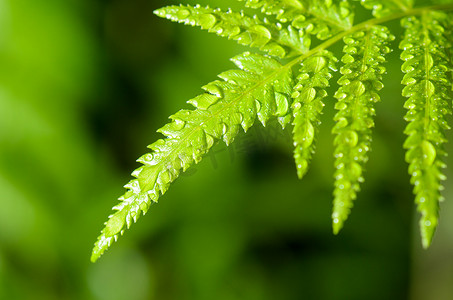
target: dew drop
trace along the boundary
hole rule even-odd
[[[135,194],[140,194],[140,186],[138,180],[130,180],[124,187],[130,190]]]
[[[176,118],[172,121],[174,121],[174,128],[175,130],[179,130],[183,129],[186,123],[186,122],[180,119]]]
[[[366,90],[365,85],[360,81],[355,81],[355,82],[351,84],[351,92],[357,96],[357,97],[362,95]]]
[[[337,129],[346,127],[348,124],[348,122],[346,118],[342,117],[338,119],[336,124],[335,127],[336,129],[337,127]]]
[[[202,29],[209,29],[211,28],[216,24],[217,20],[215,16],[211,14],[202,14],[199,18],[199,23]]]
[[[206,147],[209,149],[213,146],[215,141],[213,137],[211,135],[207,134],[206,135]]]
[[[233,36],[237,35],[241,33],[241,28],[238,26],[234,26],[231,30],[229,35],[232,36]]]
[[[222,88],[221,88],[215,84],[211,83],[212,84],[208,84],[202,87],[205,91],[217,97],[222,98],[224,94]]]
[[[275,95],[276,99],[276,103],[277,107],[276,115],[280,117],[284,116],[287,114],[289,107],[289,102],[286,95],[276,92]]]
[[[313,23],[308,23],[305,28],[305,32],[309,33],[315,30],[315,27]]]
[[[266,38],[267,39],[271,39],[271,32],[265,27],[261,25],[255,25],[250,28],[250,31],[253,33],[259,34],[258,35]]]
[[[307,170],[308,164],[307,160],[303,159],[302,160],[301,159],[297,165],[297,169],[299,177],[300,178],[302,177],[303,173]]]
[[[416,83],[417,82],[415,78],[413,77],[408,76],[406,75],[401,82],[401,84],[406,85],[412,85]]]
[[[181,8],[176,14],[177,18],[181,20],[184,19],[185,19],[191,14],[189,10]]]
[[[220,98],[215,95],[209,94],[210,93],[206,93],[198,96],[193,99],[189,100],[188,103],[189,103],[200,109],[205,110],[209,108],[212,105],[217,102]]]
[[[166,16],[166,14],[165,9],[161,8],[162,9],[158,9],[154,11],[154,15],[155,14],[160,17],[162,17],[162,18]]]
[[[302,105],[300,102],[295,102],[293,106],[293,109],[295,112],[301,109]]]
[[[241,124],[243,121],[243,115],[240,113],[234,113],[232,116],[232,122],[235,124]]]
[[[353,147],[357,145],[358,140],[358,136],[356,132],[351,130],[352,131],[349,131],[345,132],[343,137],[345,142],[350,146]]]
[[[313,101],[315,99],[316,95],[316,89],[315,89],[311,87],[304,90],[301,96],[305,103],[309,103]]]
[[[345,44],[352,44],[356,41],[354,39],[348,36],[343,39]]]
[[[304,137],[302,138],[301,145],[303,148],[307,148],[313,143],[315,132],[315,130],[311,122],[307,122],[304,134]]]
[[[338,101],[335,105],[335,109],[340,110],[345,110],[347,108],[347,104],[345,102],[341,101],[339,103]]]
[[[435,148],[432,143],[428,142],[429,141],[424,140],[421,145],[423,154],[423,164],[426,166],[430,166],[434,163],[436,156],[436,152]]]
[[[261,103],[257,100],[255,100],[256,110],[259,112],[261,109]]]
[[[137,162],[139,162],[143,164],[150,165],[154,165],[158,162],[153,162],[154,156],[153,154],[149,153],[142,156],[138,159],[137,158]]]
[[[277,57],[282,57],[282,58],[286,55],[286,51],[280,46],[276,44],[273,45],[267,48],[267,52],[268,51],[270,55],[279,56]]]
[[[346,18],[350,13],[349,9],[348,9],[344,7],[340,7],[340,15],[342,18]]]
[[[405,51],[401,53],[400,58],[405,61],[407,61],[413,58],[414,56],[413,54],[407,51]]]
[[[234,39],[238,41],[238,43],[245,45],[247,45],[251,44],[252,40],[249,33],[245,32],[244,32],[240,34],[235,36]]]
[[[341,61],[346,64],[350,64],[350,63],[354,62],[354,60],[353,56],[350,55],[350,54],[346,54],[342,57]]]

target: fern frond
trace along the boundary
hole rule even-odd
[[[308,166],[315,149],[315,141],[320,123],[319,117],[322,112],[324,105],[322,101],[327,95],[326,89],[329,85],[328,81],[331,77],[331,70],[336,71],[335,63],[337,60],[330,51],[325,50],[304,60],[297,78],[297,83],[295,87],[295,91],[292,96],[294,100],[292,107],[293,115],[293,124],[294,156],[296,164],[298,177],[301,179],[308,170]]]
[[[445,130],[449,128],[445,116],[451,113],[448,102],[450,98],[448,94],[451,87],[451,79],[447,77],[451,67],[450,61],[446,54],[447,48],[451,47],[446,38],[444,28],[441,23],[447,19],[447,15],[439,12],[424,12],[421,17],[409,17],[402,20],[402,25],[405,29],[404,38],[400,44],[400,48],[404,50],[400,56],[403,61],[402,70],[405,74],[402,83],[407,86],[403,89],[403,96],[408,97],[404,107],[409,110],[404,118],[409,122],[404,132],[408,137],[403,146],[407,149],[406,160],[409,164],[409,172],[414,189],[415,199],[421,214],[420,224],[423,247],[427,248],[430,244],[438,222],[438,203],[442,198],[440,192],[443,188],[440,181],[446,179],[441,170],[445,165],[442,161],[442,156],[446,155],[442,145],[446,142]]]
[[[161,17],[169,19],[173,21],[194,26],[199,26],[204,29],[223,37],[236,40],[240,44],[255,47],[267,52],[271,55],[281,57],[297,55],[306,52],[310,46],[310,41],[309,36],[302,34],[304,33],[290,25],[285,28],[271,23],[266,20],[262,21],[256,16],[250,17],[241,12],[240,13],[229,10],[225,12],[220,9],[215,9],[207,7],[184,5],[178,6],[169,6],[156,10],[155,14]]]
[[[414,0],[355,0],[361,2],[362,6],[363,6],[367,9],[372,10],[372,15],[378,18],[382,17],[399,12],[403,12],[408,10],[412,8]]]
[[[341,86],[334,96],[338,99],[335,107],[338,111],[333,119],[337,122],[332,131],[335,135],[334,143],[336,147],[334,152],[335,158],[335,182],[333,211],[332,216],[334,234],[338,233],[349,214],[357,193],[360,189],[359,183],[364,181],[362,176],[364,164],[367,162],[370,149],[371,137],[371,129],[374,125],[373,118],[375,114],[374,104],[381,99],[377,93],[383,86],[381,79],[385,69],[382,65],[385,61],[384,55],[391,51],[387,45],[394,38],[385,26],[374,26],[347,36],[343,39],[346,44],[343,49],[344,55],[342,59],[344,66],[339,70],[343,75],[338,82]]]
[[[250,17],[243,12],[224,11],[207,7],[185,5],[164,7],[155,11],[158,16],[204,29],[220,36],[235,40],[240,44],[258,48],[269,55],[281,58],[294,57],[284,65],[272,57],[247,52],[232,59],[238,68],[221,73],[219,79],[203,86],[204,93],[188,101],[195,109],[182,110],[171,116],[171,122],[157,130],[165,136],[148,147],[152,150],[138,159],[143,165],[132,173],[135,178],[126,185],[127,191],[120,199],[95,244],[91,259],[95,262],[113,242],[158,200],[181,173],[200,161],[216,142],[222,140],[229,146],[241,129],[247,131],[258,119],[264,126],[270,118],[277,118],[283,128],[292,121],[295,159],[299,178],[305,175],[313,153],[327,88],[337,60],[327,49],[343,39],[344,44],[339,88],[336,93],[334,136],[335,176],[332,219],[334,234],[338,233],[348,216],[359,191],[371,145],[371,130],[374,125],[375,105],[380,99],[378,93],[383,87],[384,57],[390,50],[388,45],[394,38],[387,28],[379,24],[402,18],[405,34],[401,43],[404,78],[403,96],[408,98],[404,106],[408,109],[405,119],[409,122],[404,132],[407,136],[404,146],[418,209],[422,216],[420,222],[423,246],[428,248],[438,221],[438,206],[441,199],[441,181],[446,177],[442,174],[445,137],[445,130],[449,128],[445,117],[452,112],[448,102],[452,97],[452,42],[452,16],[442,12],[453,10],[453,0],[439,0],[432,6],[413,8],[413,0],[359,0],[365,8],[372,10],[373,18],[353,26],[352,0],[241,0],[247,8],[259,9],[267,16],[262,19],[256,15]],[[296,83],[291,69],[300,64]],[[317,46],[310,50],[312,39]]]
[[[116,212],[110,216],[95,245],[92,255],[92,261],[97,260],[125,228],[129,228],[137,219],[141,213],[145,214],[152,202],[157,202],[158,198],[167,191],[168,187],[179,175],[181,171],[185,171],[192,165],[199,162],[217,140],[223,140],[226,144],[230,144],[238,133],[241,127],[245,131],[254,124],[256,116],[264,125],[271,116],[279,117],[284,126],[288,121],[289,105],[288,101],[293,85],[293,81],[291,68],[283,66],[274,59],[257,54],[252,54],[248,52],[231,59],[241,69],[227,71],[218,75],[222,80],[213,81],[202,88],[207,92],[196,97],[188,102],[195,106],[195,110],[182,110],[171,116],[172,121],[159,130],[166,137],[150,145],[152,152],[144,155],[137,160],[144,165],[131,174],[137,178],[131,181],[125,186],[128,190],[123,196],[119,198],[121,202],[113,208]]]

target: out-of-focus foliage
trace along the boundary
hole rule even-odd
[[[402,151],[404,121],[403,98],[394,96],[400,88],[398,51],[388,55],[386,86],[376,107],[378,112],[368,167],[367,180],[362,188],[360,201],[340,239],[332,236],[328,220],[331,201],[332,143],[328,122],[321,126],[312,167],[301,183],[294,174],[290,130],[281,131],[279,124],[269,123],[267,127],[253,126],[246,135],[240,133],[232,147],[216,146],[206,159],[175,182],[163,201],[122,240],[95,265],[88,262],[95,233],[92,229],[102,225],[105,213],[129,176],[129,170],[139,165],[130,163],[143,152],[148,142],[158,137],[153,131],[165,123],[167,117],[200,92],[198,88],[232,65],[227,60],[244,49],[230,42],[158,19],[151,12],[170,1],[126,0],[102,1],[0,0],[0,299],[100,299],[308,299],[450,299],[453,295],[450,275],[453,271],[451,201],[443,203],[440,226],[430,251],[420,252],[417,230],[411,239],[406,233],[416,224],[411,215],[412,197]],[[326,120],[333,117],[332,99],[324,98]],[[210,6],[225,6],[225,0],[209,1]],[[453,199],[452,191],[447,185],[444,196]],[[210,44],[201,50],[196,44]]]

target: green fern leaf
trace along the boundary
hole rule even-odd
[[[373,118],[375,114],[374,104],[381,99],[377,93],[383,86],[381,79],[385,69],[382,65],[385,61],[384,57],[390,50],[386,44],[394,38],[384,26],[374,26],[344,37],[345,46],[342,51],[346,54],[341,58],[344,65],[340,70],[343,75],[338,82],[341,86],[334,96],[338,99],[335,107],[338,111],[334,119],[336,123],[332,131],[336,135],[334,141],[335,147],[335,177],[334,204],[332,216],[334,234],[338,233],[349,214],[357,193],[360,189],[359,183],[363,181],[363,166],[368,160],[367,154],[370,149],[371,137],[371,129],[374,125]]]
[[[397,13],[398,12],[403,12],[407,11],[412,8],[414,0],[355,0],[361,2],[362,6],[372,11],[373,16],[378,17],[382,17]]]
[[[310,41],[309,36],[303,34],[303,31],[298,30],[292,26],[287,26],[287,28],[283,28],[271,23],[266,20],[262,21],[256,16],[250,17],[242,13],[234,12],[230,10],[226,12],[219,9],[214,9],[207,7],[184,5],[178,6],[170,6],[159,9],[155,11],[156,15],[178,22],[194,26],[199,26],[204,29],[223,37],[227,37],[236,40],[239,44],[255,47],[267,52],[271,55],[281,57],[298,55],[307,51],[310,46]]]
[[[319,117],[322,112],[324,105],[322,101],[327,95],[326,89],[329,85],[328,81],[331,77],[330,70],[336,71],[335,63],[337,60],[332,53],[325,50],[304,60],[300,70],[300,74],[297,78],[298,82],[295,87],[295,91],[292,96],[294,100],[292,107],[294,120],[293,121],[294,156],[296,163],[298,177],[302,178],[308,170],[308,166],[315,149],[315,140],[320,122]]]
[[[241,70],[231,70],[218,75],[224,80],[217,80],[203,87],[206,92],[188,101],[197,108],[193,110],[182,110],[171,116],[172,121],[159,130],[167,138],[159,140],[148,147],[153,151],[137,159],[144,165],[131,174],[137,178],[131,181],[125,186],[128,190],[120,199],[120,203],[112,209],[117,211],[110,216],[95,245],[92,255],[92,261],[96,261],[126,227],[130,227],[133,221],[135,222],[141,213],[145,214],[152,202],[157,202],[158,198],[167,191],[168,187],[179,175],[181,171],[185,171],[192,165],[199,162],[217,140],[223,140],[226,144],[230,144],[241,128],[245,131],[252,126],[255,121],[255,115],[264,125],[270,117],[278,117],[283,125],[288,123],[289,107],[288,101],[293,84],[292,72],[290,68],[284,67],[274,59],[257,54],[252,54],[248,52],[231,59]]]
[[[443,188],[440,182],[445,177],[440,170],[445,167],[441,157],[446,155],[442,145],[446,142],[445,130],[449,128],[445,118],[447,114],[451,114],[448,102],[451,98],[449,91],[451,87],[451,80],[447,76],[447,72],[451,70],[451,65],[445,49],[451,47],[446,38],[444,28],[441,23],[448,19],[447,15],[439,12],[424,12],[420,18],[414,17],[409,17],[402,20],[402,25],[405,29],[404,38],[400,44],[400,48],[404,50],[400,56],[403,61],[402,70],[405,74],[402,83],[407,86],[403,89],[403,96],[408,97],[404,107],[409,110],[404,118],[409,122],[404,133],[408,135],[404,145],[407,150],[406,155],[406,160],[409,164],[409,173],[411,177],[411,182],[414,186],[415,200],[422,215],[420,222],[422,241],[423,245],[426,249],[430,244],[438,222],[438,203],[442,198],[440,192]]]

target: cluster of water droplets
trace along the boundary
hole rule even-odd
[[[240,1],[244,1],[246,7],[257,9],[261,9],[262,12],[268,15],[273,15],[281,22],[285,23],[299,15],[305,13],[307,9],[307,5],[306,1],[294,0],[289,1],[281,0],[238,0]]]
[[[420,222],[423,246],[428,248],[437,224],[438,208],[438,203],[442,198],[440,192],[443,188],[441,181],[446,179],[441,170],[446,166],[440,158],[446,154],[442,146],[446,142],[445,131],[450,128],[445,116],[452,113],[448,103],[451,85],[447,73],[452,67],[445,50],[451,47],[444,29],[448,18],[446,14],[438,12],[427,12],[418,17],[413,16],[404,19],[400,22],[405,29],[405,36],[399,47],[403,50],[400,57],[403,61],[402,70],[405,74],[402,83],[404,87],[402,95],[408,98],[404,105],[407,110],[405,119],[409,122],[405,130],[407,137],[403,147],[407,149],[406,160],[409,164],[409,173],[411,177],[411,182],[414,186],[415,200],[422,216]]]
[[[335,106],[337,112],[334,118],[336,122],[332,130],[335,135],[334,141],[335,149],[334,153],[335,159],[335,174],[334,207],[332,216],[334,232],[338,233],[349,214],[360,188],[360,183],[364,182],[363,173],[363,166],[367,162],[371,141],[371,129],[374,125],[374,117],[375,113],[374,104],[380,99],[377,93],[383,86],[381,79],[386,70],[382,65],[385,60],[384,55],[389,52],[388,43],[394,39],[385,26],[374,26],[344,37],[345,45],[343,49],[344,54],[341,60],[343,64],[340,71],[343,76],[337,81],[340,86],[335,95],[337,102]]]
[[[311,3],[304,14],[299,14],[292,19],[292,25],[298,29],[303,29],[305,33],[315,36],[320,40],[325,40],[342,31],[352,27],[354,19],[354,13],[349,1],[342,1],[335,3],[332,1],[318,1],[320,2]]]
[[[316,55],[309,57],[302,62],[300,73],[297,78],[297,83],[292,94],[294,100],[292,105],[293,119],[293,126],[294,156],[296,164],[298,177],[302,178],[307,171],[309,163],[315,150],[315,146],[314,141],[317,134],[320,123],[319,118],[325,104],[321,101],[328,95],[325,89],[329,84],[328,80],[331,78],[331,71],[336,69],[334,64],[337,60],[329,51],[322,51]]]
[[[186,5],[168,6],[154,11],[158,16],[166,18],[176,22],[184,23],[188,25],[197,26],[221,36],[235,40],[241,44],[259,48],[275,56],[284,57],[291,53],[300,53],[309,48],[309,41],[304,41],[301,37],[298,30],[291,26],[284,26],[280,23],[272,22],[266,19],[262,20],[256,16],[251,17],[242,12],[235,12],[230,9],[227,12],[217,8],[203,7],[199,5],[194,6]]]

